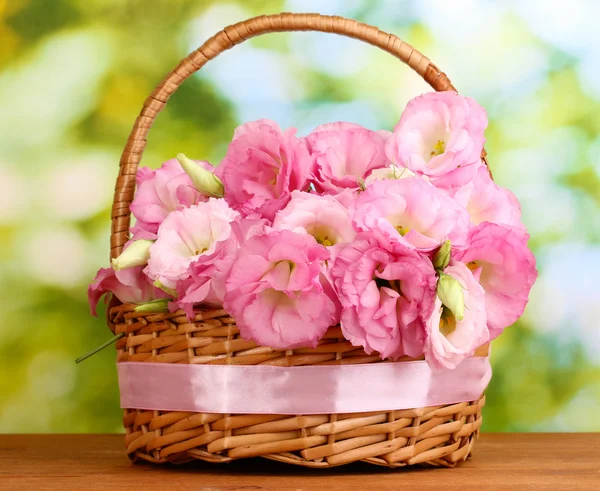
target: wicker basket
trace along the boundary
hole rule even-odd
[[[197,459],[219,463],[241,458],[258,456],[308,467],[330,467],[357,461],[392,467],[420,464],[452,467],[469,456],[481,425],[481,410],[485,400],[483,395],[477,400],[444,406],[367,413],[306,415],[226,414],[124,409],[127,454],[135,461],[141,459],[156,463],[181,463]],[[377,354],[368,355],[345,340],[339,327],[330,328],[317,348],[282,351],[260,346],[241,338],[234,319],[223,310],[201,310],[191,322],[183,313],[143,313],[134,311],[134,305],[112,303],[108,313],[110,327],[113,332],[127,334],[117,343],[118,361],[196,364],[215,364],[297,366],[303,365],[384,363]],[[141,159],[149,129],[171,95],[183,81],[220,53],[251,37],[271,32],[302,31],[332,32],[365,41],[386,51],[409,65],[437,91],[455,90],[446,76],[422,54],[396,37],[365,24],[343,18],[313,14],[281,14],[254,18],[225,28],[186,58],[163,80],[146,101],[130,135],[121,159],[112,212],[111,258],[118,256],[129,237],[130,215],[129,207],[134,195],[136,170]],[[475,356],[488,356],[488,346],[477,350]]]

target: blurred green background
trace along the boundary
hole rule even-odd
[[[492,358],[494,369],[484,420],[485,431],[600,431],[597,413],[600,401],[600,244],[600,28],[600,3],[593,1],[477,1],[261,0],[249,1],[163,0],[0,0],[0,295],[3,315],[0,321],[0,432],[121,432],[114,350],[108,349],[77,367],[73,359],[106,340],[110,334],[102,317],[90,318],[85,291],[97,268],[108,265],[109,211],[120,153],[143,102],[156,84],[188,53],[224,26],[254,15],[284,11],[312,11],[349,16],[394,33],[414,45],[443,69],[462,93],[476,98],[488,111],[490,119],[487,148],[495,179],[518,194],[541,272],[523,319],[494,343]],[[303,135],[319,123],[341,120],[357,122],[373,129],[392,129],[408,99],[429,90],[416,74],[385,53],[356,41],[325,34],[299,33],[264,36],[225,53],[183,84],[151,131],[143,164],[154,167],[180,152],[218,164],[237,124],[266,116],[285,126],[296,126]]]

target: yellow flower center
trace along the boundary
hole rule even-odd
[[[194,255],[198,255],[202,254],[208,250],[208,249],[209,248],[205,247],[201,249],[196,249]]]
[[[276,162],[279,165],[273,166],[272,173],[273,171],[273,177],[268,182],[269,185],[274,186],[277,184],[277,179],[280,173],[281,169],[281,162],[279,158],[273,157]]]
[[[466,266],[472,271],[473,271],[477,270],[480,266],[476,261],[472,261],[466,264]]]
[[[447,338],[456,328],[456,321],[455,317],[452,313],[447,307],[443,306],[442,314],[440,319],[439,328],[440,332]]]
[[[443,154],[445,150],[445,142],[441,140],[438,140],[436,144],[434,145],[433,149],[430,154],[431,158],[432,157]]]
[[[325,237],[316,237],[317,242],[322,245],[328,247],[334,245],[334,242],[327,236],[323,236]]]
[[[307,228],[307,232],[315,238],[318,243],[326,247],[334,246],[337,242],[337,239],[335,231],[329,227],[321,224],[317,224]]]
[[[395,228],[401,236],[405,236],[409,231],[410,233],[410,228],[401,226],[402,225],[399,225],[395,227]]]

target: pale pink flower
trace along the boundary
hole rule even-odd
[[[321,263],[329,258],[329,252],[310,235],[294,233],[288,230],[274,230],[269,233],[252,237],[240,248],[226,283],[224,307],[235,319],[242,337],[262,345],[280,349],[290,349],[302,347],[315,347],[327,329],[339,321],[339,306],[330,288],[323,284],[325,279],[321,272]]]
[[[136,219],[136,225],[131,229],[135,239],[155,239],[158,228],[170,212],[188,207],[207,199],[193,185],[192,181],[176,159],[171,159],[162,164],[160,168],[156,170],[141,168],[137,171],[136,180],[137,188],[134,199],[130,206],[131,211]],[[199,165],[207,170],[213,171],[213,167],[207,162],[201,161],[194,161]]]
[[[464,245],[468,234],[469,218],[465,209],[435,187],[418,177],[413,177],[408,179],[375,181],[368,186],[364,192],[359,195],[355,205],[354,222],[360,230],[372,232],[382,236],[391,243],[399,243],[423,251],[431,251],[447,239],[451,240],[453,245]]]
[[[362,346],[367,353],[378,352],[382,358],[396,359],[404,355],[415,357],[422,355],[425,338],[425,321],[431,316],[434,305],[436,286],[436,276],[431,261],[413,250],[397,243],[393,248],[386,247],[369,233],[361,233],[350,243],[344,245],[335,260],[331,273],[338,296],[342,305],[341,326],[345,337],[355,346]]]
[[[212,255],[200,254],[190,265],[190,276],[189,281],[178,282],[178,300],[171,303],[170,309],[175,310],[182,308],[191,319],[193,315],[193,309],[196,304],[209,304],[222,305],[225,294],[225,285],[238,250],[249,238],[265,232],[267,221],[262,219],[237,218],[231,225],[231,233],[228,239],[222,242]]]
[[[466,263],[478,279],[485,291],[487,319],[491,339],[495,338],[507,327],[515,322],[522,314],[527,303],[530,290],[537,277],[536,262],[534,256],[527,246],[528,234],[519,228],[483,222],[469,233],[469,243],[467,249],[455,251],[454,259]]]
[[[88,286],[88,298],[91,314],[96,316],[97,305],[101,297],[108,293],[112,293],[121,303],[144,303],[159,298],[165,298],[169,296],[162,291],[154,287],[151,282],[142,272],[143,266],[125,269],[118,272],[111,268],[103,268],[99,270],[93,282]]]
[[[225,190],[225,198],[232,208],[239,211],[245,216],[255,213],[272,220],[277,211],[285,207],[289,201],[291,192],[295,190],[305,190],[308,186],[307,180],[314,161],[309,154],[304,138],[295,138],[295,129],[291,128],[283,132],[276,123],[268,120],[260,120],[255,122],[244,124],[236,129],[233,140],[230,144],[225,157],[214,173],[222,180]]]
[[[388,163],[385,153],[385,144],[391,133],[383,131],[377,132],[369,130],[357,124],[339,122],[320,126],[311,132],[307,137],[311,153],[315,158],[316,165],[312,177],[312,181],[317,191],[329,194],[336,194],[346,188],[358,190],[362,181],[366,179],[374,169],[385,167]]]
[[[385,167],[373,170],[369,176],[365,181],[365,185],[367,186],[373,182],[378,180],[391,179],[403,179],[410,178],[416,175],[412,171],[405,167],[399,167],[394,164],[392,164],[387,167]]]
[[[386,155],[395,165],[407,167],[415,173],[427,176],[436,186],[451,187],[463,185],[473,178],[481,162],[481,154],[485,140],[484,131],[487,126],[487,116],[484,109],[472,99],[450,91],[425,93],[409,102],[386,147]]]
[[[444,274],[448,275],[457,280],[463,290],[464,300],[464,316],[462,320],[456,318],[449,309],[443,306],[441,300],[437,297],[433,312],[426,324],[427,335],[424,349],[425,359],[432,368],[437,370],[446,369],[453,369],[465,359],[473,355],[476,349],[486,343],[489,339],[489,333],[486,322],[485,292],[466,265],[460,262],[455,262],[444,270]]]
[[[156,281],[161,285],[170,289],[176,289],[179,282],[188,280],[190,276],[189,265],[203,255],[208,259],[217,254],[219,249],[231,234],[231,223],[240,215],[230,208],[224,200],[212,198],[207,201],[188,208],[170,213],[158,229],[158,236],[156,241],[150,248],[150,257],[145,272],[150,278]]]
[[[467,209],[472,225],[478,225],[483,222],[489,222],[524,228],[521,219],[521,210],[519,202],[513,193],[507,189],[499,186],[493,181],[486,166],[482,166],[478,170],[474,180],[455,191],[450,191],[454,198]]]
[[[273,223],[273,228],[284,230],[291,230],[298,233],[306,233],[311,235],[322,245],[329,246],[352,241],[356,234],[352,224],[352,218],[348,208],[344,206],[332,196],[325,195],[321,196],[304,192],[294,191],[291,200],[286,207],[277,214]]]

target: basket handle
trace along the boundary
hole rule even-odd
[[[316,31],[333,33],[357,39],[378,47],[394,56],[410,66],[436,91],[455,90],[447,76],[443,73],[427,58],[418,51],[394,35],[379,30],[372,26],[342,17],[316,14],[283,13],[275,15],[265,15],[249,19],[227,27],[208,40],[199,48],[187,56],[156,88],[146,100],[129,136],[120,160],[120,169],[116,184],[112,210],[111,243],[111,258],[117,257],[121,252],[124,245],[129,239],[130,211],[129,207],[134,197],[136,172],[146,144],[146,138],[153,121],[182,82],[212,59],[224,51],[252,37],[273,32],[302,31]]]

